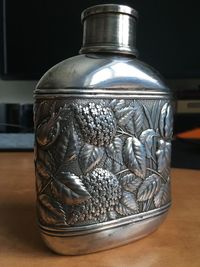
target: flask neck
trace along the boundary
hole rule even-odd
[[[83,44],[80,50],[81,54],[85,53],[96,52],[106,52],[128,54],[132,55],[137,56],[136,41],[136,26],[137,12],[133,9],[127,6],[117,5],[111,4],[109,5],[100,5],[91,7],[83,11],[82,15],[83,27]]]

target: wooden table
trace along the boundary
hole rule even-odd
[[[200,267],[200,171],[177,169],[172,170],[173,205],[166,221],[158,230],[146,238],[122,247],[102,252],[81,256],[59,256],[49,251],[42,242],[36,225],[35,212],[35,187],[33,163],[33,153],[0,153],[0,267],[12,267],[16,266],[25,267],[37,266],[58,267],[66,266],[71,267],[87,266],[92,267],[96,266],[101,267],[170,267],[176,266],[183,267]]]

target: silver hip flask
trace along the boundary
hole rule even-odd
[[[47,246],[57,253],[65,255],[76,255],[94,252],[122,245],[143,237],[157,229],[165,218],[170,205],[170,166],[172,127],[172,103],[170,91],[155,70],[137,59],[135,28],[137,17],[137,11],[127,6],[111,4],[91,7],[82,12],[82,19],[84,28],[83,45],[79,55],[63,61],[52,68],[42,77],[35,90],[35,105],[34,109],[35,133],[35,160],[38,221],[42,236]]]

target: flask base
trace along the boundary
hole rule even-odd
[[[70,229],[51,229],[40,225],[42,238],[48,247],[55,252],[62,255],[82,255],[109,249],[127,244],[134,241],[144,237],[149,234],[155,231],[165,219],[167,215],[170,204],[167,204],[161,208],[138,214],[130,216],[120,219],[94,225],[90,225],[77,227],[67,227]]]

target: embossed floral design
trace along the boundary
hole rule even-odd
[[[59,109],[50,101],[48,105],[41,102],[39,106],[44,107],[46,112],[42,111],[36,123],[36,169],[38,200],[38,214],[41,224],[65,226],[87,225],[128,216],[164,206],[170,201],[170,181],[169,174],[172,128],[172,112],[171,103],[164,100],[157,101],[121,100],[117,99],[100,101],[88,102],[88,100],[78,100],[72,107],[70,101],[59,102]]]
[[[50,118],[44,120],[36,129],[37,140],[38,144],[45,147],[46,146],[48,146],[54,143],[59,134],[60,128],[60,119],[59,114],[60,113],[56,114],[53,112]]]
[[[93,221],[95,222],[106,221],[110,213],[114,210],[116,205],[121,197],[121,188],[119,184],[118,180],[115,175],[108,171],[100,168],[96,168],[93,172],[89,173],[85,176],[82,176],[82,180],[89,193],[91,197],[85,202],[81,204],[78,208],[76,207],[74,208],[72,216],[69,224],[75,224],[83,222],[87,223],[87,221]]]
[[[84,106],[80,105],[76,105],[75,108],[75,116],[79,124],[81,132],[85,141],[86,142],[93,145],[100,146],[106,146],[110,144],[112,140],[116,133],[116,120],[112,111],[109,107],[104,106],[101,104],[90,103]]]

